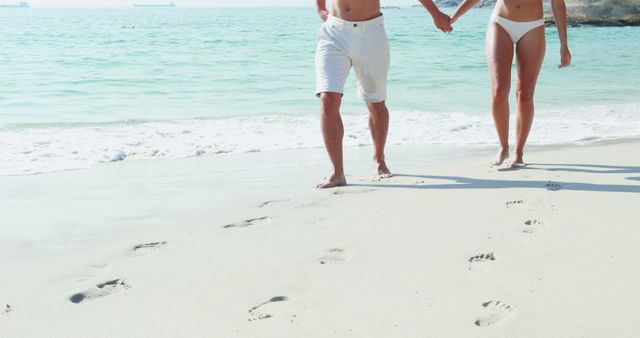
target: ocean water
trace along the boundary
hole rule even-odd
[[[267,9],[187,8],[53,9],[0,9],[0,175],[18,175],[89,167],[105,162],[196,156],[215,156],[222,153],[321,147],[313,61],[319,20],[312,8]],[[435,29],[428,14],[418,7],[384,11],[392,52],[388,105],[391,111],[390,144],[490,146],[497,144],[489,109],[489,82],[484,54],[484,35],[491,10],[475,9],[457,23],[452,34],[445,35]],[[586,143],[605,139],[640,138],[640,27],[601,28],[578,27],[569,29],[570,45],[575,65],[567,69],[557,69],[560,56],[556,29],[547,28],[547,53],[536,93],[536,118],[529,144]],[[365,106],[356,98],[353,74],[347,82],[343,108],[346,131],[345,146],[370,145]]]

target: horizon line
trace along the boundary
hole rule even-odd
[[[286,8],[313,8],[313,6],[305,5],[279,5],[234,5],[230,6],[226,5],[186,5],[171,7],[165,7],[168,8],[267,8],[271,7]],[[137,8],[132,4],[128,6],[100,5],[91,5],[87,6],[83,5],[53,5],[35,6],[31,5],[27,8],[14,8],[17,9],[23,9],[52,8]],[[13,3],[0,3],[0,6],[5,5],[10,5]],[[164,8],[162,7],[155,7],[158,8]],[[11,8],[5,8],[8,9],[13,9]]]

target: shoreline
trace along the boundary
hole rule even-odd
[[[633,337],[640,327],[633,321],[640,313],[640,299],[634,288],[640,281],[634,242],[640,232],[634,225],[640,194],[640,160],[629,156],[640,144],[639,140],[584,146],[565,146],[528,151],[528,169],[508,170],[488,168],[493,151],[455,154],[423,147],[391,146],[389,162],[397,176],[379,182],[373,178],[369,146],[346,150],[350,186],[324,191],[310,188],[329,166],[323,149],[229,156],[222,158],[198,158],[122,163],[85,170],[29,176],[1,177],[0,204],[5,226],[0,231],[0,306],[9,305],[0,315],[0,336],[21,337],[173,337],[340,336],[351,337],[428,336],[439,337],[599,337],[606,335]]]
[[[249,116],[217,119],[194,119],[131,123],[115,123],[65,127],[14,129],[0,129],[0,157],[4,159],[0,164],[0,176],[41,173],[80,168],[90,168],[111,162],[122,163],[151,159],[169,159],[193,157],[226,156],[230,154],[244,154],[289,150],[324,149],[316,114],[298,115]],[[529,146],[546,145],[596,143],[602,140],[639,138],[640,123],[634,119],[640,108],[639,104],[613,105],[600,104],[570,111],[562,109],[540,112],[528,142]],[[393,112],[390,123],[391,128],[387,144],[414,147],[450,147],[457,149],[466,147],[472,151],[489,147],[496,141],[494,124],[490,116],[465,113],[434,113],[400,110]],[[370,146],[371,140],[366,114],[344,114],[343,119],[345,126],[344,147]]]
[[[324,146],[319,145],[314,147],[275,149],[238,152],[234,151],[214,153],[208,153],[197,151],[195,155],[188,156],[147,158],[138,158],[130,159],[128,154],[120,150],[111,151],[112,160],[86,164],[82,166],[60,169],[39,169],[44,171],[36,171],[30,170],[22,173],[0,174],[0,178],[44,175],[69,172],[92,170],[109,166],[128,165],[132,163],[139,163],[150,166],[156,164],[162,166],[163,161],[189,160],[201,158],[205,161],[212,161],[217,158],[225,162],[227,157],[236,157],[251,156],[256,153],[265,154],[275,154],[272,156],[279,156],[284,153],[292,153],[324,151]],[[466,155],[483,154],[489,154],[498,144],[463,144],[447,143],[425,144],[390,144],[386,145],[392,154],[395,148],[401,153],[409,149],[417,150],[424,149],[429,153],[436,152],[446,153],[447,149],[455,153],[459,151]],[[582,140],[570,141],[552,144],[531,144],[526,147],[531,151],[538,151],[552,149],[561,149],[567,147],[595,146],[639,141],[640,136],[637,137],[614,137],[598,139],[586,138]],[[358,154],[365,149],[373,146],[370,144],[348,145],[344,146],[345,150]],[[442,158],[443,162],[450,160]]]

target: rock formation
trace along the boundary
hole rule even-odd
[[[608,26],[640,26],[640,0],[565,0],[567,7],[568,23],[572,26],[585,25]],[[549,0],[544,0],[545,14],[545,19],[549,25],[554,25],[554,18],[551,12]],[[439,7],[456,7],[460,4],[461,0],[435,0]],[[484,8],[492,8],[498,0],[481,0],[477,7]]]

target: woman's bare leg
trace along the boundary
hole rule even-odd
[[[513,43],[506,31],[495,22],[490,22],[486,37],[486,52],[492,86],[492,112],[494,121],[500,144],[500,149],[495,160],[492,165],[501,165],[505,159],[509,157],[509,145],[508,141],[509,135],[509,95],[511,80],[511,71],[514,53]]]
[[[517,119],[517,127],[515,152],[516,158],[511,166],[518,167],[524,165],[523,155],[526,142],[533,122],[534,114],[534,96],[537,80],[545,54],[546,45],[544,31],[544,27],[542,26],[530,31],[519,40],[516,46],[517,69],[518,75],[516,83]]]

